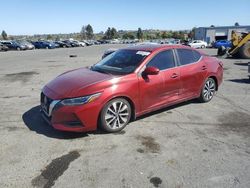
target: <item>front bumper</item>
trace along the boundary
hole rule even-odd
[[[54,100],[48,97],[43,93],[41,95],[41,114],[44,120],[49,124],[55,128],[55,129],[63,131],[80,132],[85,132],[89,131],[96,130],[97,127],[98,117],[100,111],[100,107],[101,105],[95,102],[78,106],[63,106],[61,105],[59,100]]]

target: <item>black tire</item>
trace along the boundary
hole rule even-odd
[[[224,46],[220,46],[217,51],[217,55],[220,56],[224,56],[226,53],[226,48]]]
[[[15,48],[18,50],[16,51],[20,51],[21,50],[20,47]]]
[[[211,99],[212,101],[212,99],[216,92],[216,88],[217,86],[215,80],[212,78],[208,78],[205,82],[203,86],[200,94],[199,101],[205,103],[205,102],[209,102]]]
[[[99,121],[100,125],[99,126],[105,131],[111,133],[120,131],[126,127],[126,126],[129,122],[131,118],[131,114],[132,112],[131,107],[129,102],[123,98],[116,98],[106,103],[101,112]]]
[[[239,50],[239,54],[240,58],[249,59],[250,59],[250,41],[249,41],[243,45]]]

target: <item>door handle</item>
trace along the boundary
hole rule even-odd
[[[175,73],[173,73],[171,77],[172,78],[177,78],[179,76]]]
[[[206,65],[202,66],[202,70],[206,70],[208,68],[205,66]]]

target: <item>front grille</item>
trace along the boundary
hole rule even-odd
[[[42,111],[43,110],[48,116],[49,112],[50,105],[53,100],[48,97],[45,95],[43,94],[45,93],[41,93],[41,99],[40,99]]]

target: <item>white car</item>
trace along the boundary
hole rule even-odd
[[[187,44],[191,47],[196,48],[206,48],[208,44],[207,43],[207,42],[200,40],[194,40],[190,42]]]
[[[81,41],[74,40],[73,42],[77,43],[80,47],[85,47],[86,45],[86,43]]]

